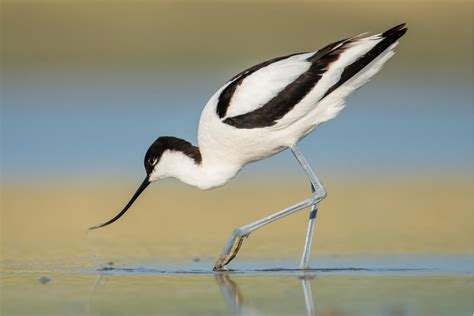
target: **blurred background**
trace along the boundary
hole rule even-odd
[[[317,49],[336,40],[365,32],[378,33],[404,21],[410,29],[397,48],[397,54],[373,80],[351,96],[344,112],[302,141],[301,149],[328,188],[329,196],[321,206],[315,233],[314,254],[366,253],[474,253],[474,212],[473,8],[471,1],[156,1],[3,0],[1,9],[2,47],[1,92],[2,254],[4,262],[26,259],[83,259],[87,265],[92,257],[138,256],[147,258],[216,257],[233,228],[248,223],[305,198],[309,192],[307,181],[289,152],[246,167],[239,176],[225,187],[204,193],[169,179],[151,186],[123,219],[110,227],[86,235],[86,228],[110,218],[125,204],[144,176],[143,157],[148,147],[159,135],[174,135],[195,142],[200,113],[210,96],[227,80],[245,68],[276,56]],[[244,257],[297,258],[302,250],[308,213],[304,211],[253,234],[240,253]]]

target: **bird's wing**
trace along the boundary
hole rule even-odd
[[[340,88],[358,74],[385,51],[391,50],[396,42],[406,31],[403,24],[380,34],[368,37],[356,37],[335,42],[315,52],[295,54],[274,59],[257,65],[246,70],[232,78],[221,90],[216,103],[216,113],[223,122],[238,128],[262,128],[271,126],[284,128],[305,116],[317,107],[319,103],[334,91]],[[329,111],[333,117],[342,109],[343,99]],[[358,82],[350,92],[357,88],[368,80],[369,76],[363,81]]]
[[[233,117],[254,111],[263,106],[277,94],[302,74],[306,72],[312,64],[306,59],[315,53],[313,52],[290,55],[276,58],[259,64],[245,70],[232,78],[224,88],[219,96],[217,107],[217,112],[220,118],[224,118]]]

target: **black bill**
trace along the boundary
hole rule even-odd
[[[150,182],[147,176],[130,200],[121,212],[119,213],[114,217],[108,221],[102,224],[95,226],[89,228],[89,230],[92,230],[106,226],[114,222],[119,219],[122,215],[124,215],[131,206],[139,196],[146,188],[150,183]]]

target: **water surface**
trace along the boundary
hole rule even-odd
[[[474,256],[458,256],[412,255],[408,256],[324,256],[315,258],[312,269],[305,271],[295,269],[297,261],[245,260],[233,266],[233,270],[225,272],[211,272],[212,261],[195,258],[189,262],[152,261],[136,262],[103,262],[101,266],[56,266],[46,263],[39,264],[36,268],[30,265],[29,270],[19,269],[17,264],[3,264],[3,296],[2,313],[6,315],[192,315],[200,314],[213,315],[239,314],[244,315],[454,315],[469,315],[474,307]]]

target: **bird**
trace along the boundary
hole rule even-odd
[[[198,131],[198,147],[178,137],[162,136],[156,139],[147,150],[144,158],[145,178],[124,208],[113,218],[102,224],[88,228],[92,230],[109,225],[125,214],[139,196],[152,182],[166,178],[175,178],[186,184],[205,190],[222,186],[237,175],[246,164],[267,158],[287,149],[291,151],[307,176],[310,184],[311,194],[307,199],[252,223],[234,229],[215,263],[213,270],[228,270],[227,265],[235,258],[245,238],[258,229],[291,214],[304,209],[310,209],[305,242],[299,268],[308,269],[315,222],[320,202],[327,196],[326,190],[298,147],[298,142],[325,122],[337,116],[345,106],[347,96],[370,80],[394,54],[400,38],[408,31],[405,22],[379,34],[369,36],[363,34],[334,42],[318,50],[292,54],[267,60],[236,74],[212,95],[201,113]]]

